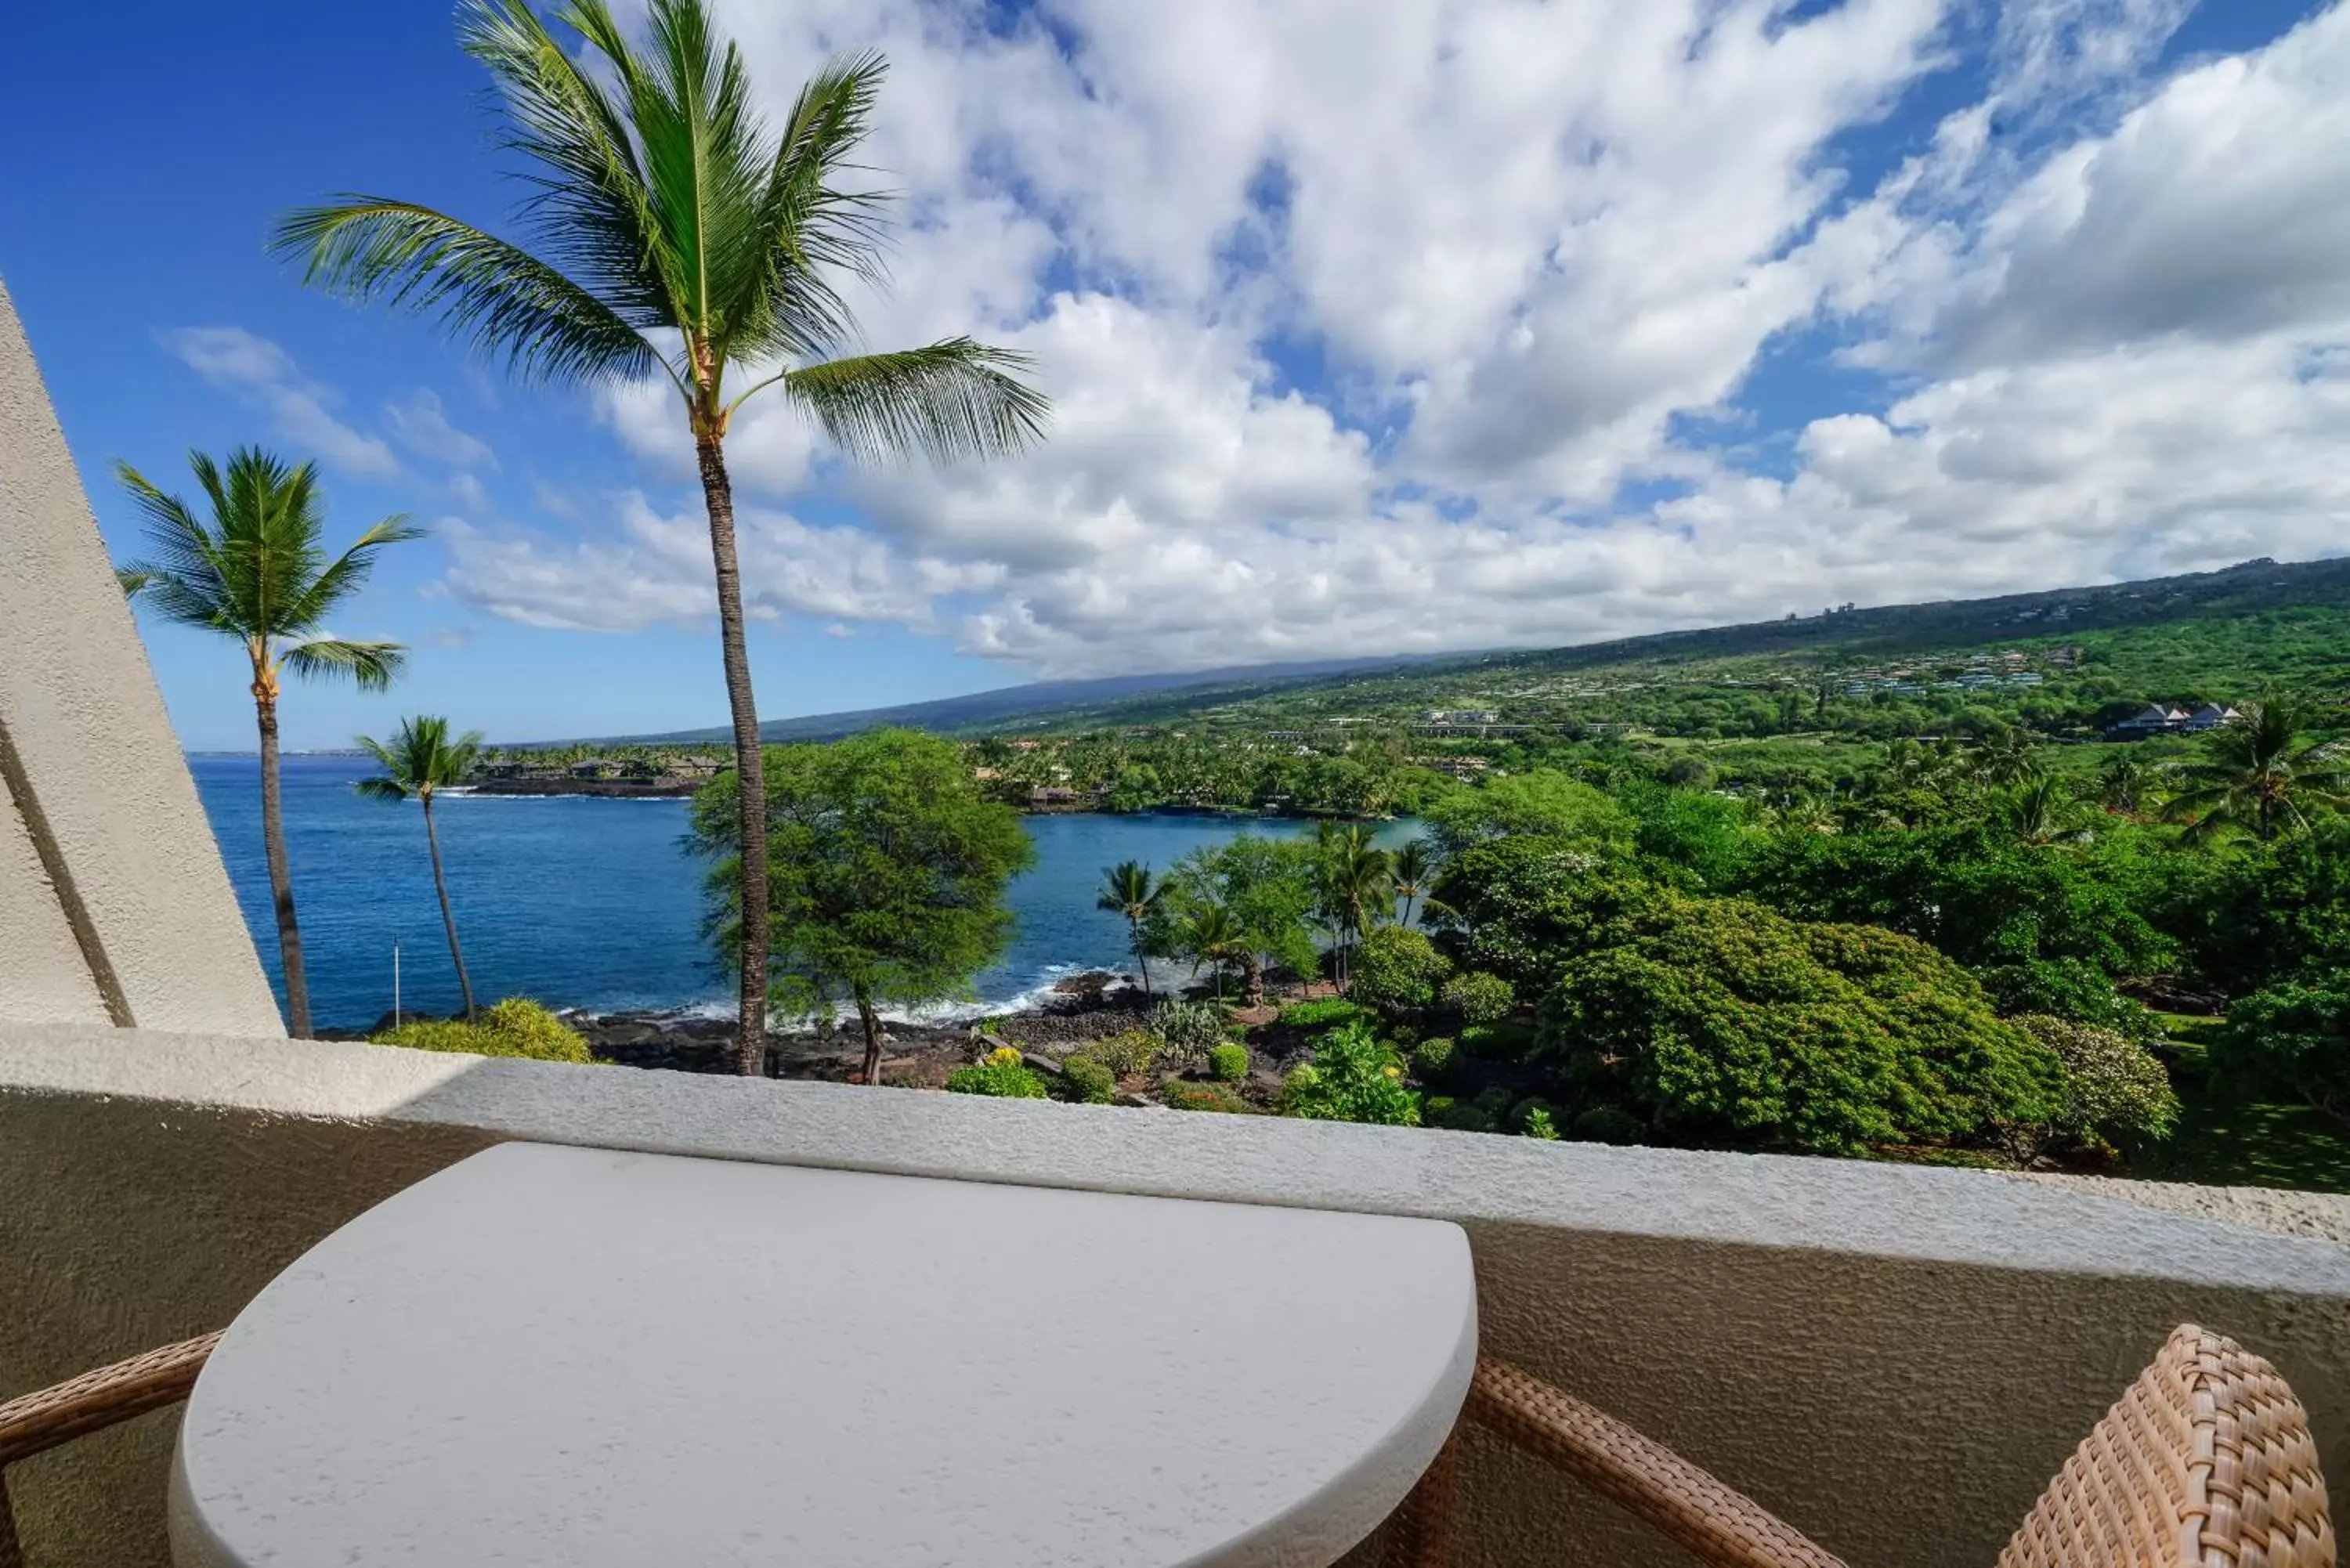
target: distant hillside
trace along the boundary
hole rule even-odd
[[[877,727],[899,726],[943,732],[999,727],[1015,720],[1070,713],[1156,693],[1182,693],[1205,701],[1235,699],[1339,673],[1396,669],[1424,660],[1426,656],[1390,656],[1295,662],[1193,671],[1032,683],[910,704],[764,721],[762,737],[771,742],[829,740]],[[597,743],[693,744],[730,742],[731,729],[717,727],[660,734],[604,738]]]
[[[2262,558],[2218,571],[2098,587],[1832,612],[1812,617],[1667,633],[1543,650],[1340,659],[1023,685],[928,702],[773,721],[761,726],[769,741],[832,739],[880,724],[951,732],[1066,731],[1188,721],[1246,723],[1358,713],[1397,716],[1417,708],[1472,700],[1584,708],[1596,680],[1610,688],[1700,681],[1716,686],[1787,684],[1911,656],[1992,646],[2050,645],[2078,638],[2093,646],[2106,675],[2151,697],[2179,698],[2210,676],[2350,681],[2350,647],[2331,623],[2350,615],[2350,556],[2293,565]],[[724,742],[729,732],[717,728],[618,740],[665,743]],[[2319,611],[2327,624],[2280,639],[2280,612]],[[1630,711],[1592,717],[1640,718]]]

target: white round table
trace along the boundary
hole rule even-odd
[[[1401,1501],[1453,1427],[1476,1356],[1475,1299],[1467,1240],[1455,1225],[1423,1220],[515,1144],[478,1154],[396,1196],[330,1236],[265,1289],[232,1324],[188,1402],[172,1481],[172,1541],[182,1568],[750,1568],[1328,1564],[1361,1540]]]

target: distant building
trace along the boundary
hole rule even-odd
[[[617,764],[608,758],[587,758],[572,764],[568,771],[571,776],[577,779],[589,780],[601,779],[617,771]]]
[[[2131,739],[2157,733],[2204,733],[2240,720],[2241,715],[2235,707],[2208,702],[2191,710],[2184,705],[2156,703],[2109,728],[2108,733],[2117,738]]]
[[[2214,703],[2206,703],[2186,718],[2183,727],[2190,732],[2203,732],[2238,721],[2241,716],[2236,709]]]

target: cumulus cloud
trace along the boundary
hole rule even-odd
[[[889,293],[863,303],[875,348],[968,331],[1033,353],[1057,411],[1045,447],[1001,465],[852,473],[780,400],[750,404],[728,441],[744,508],[745,591],[761,615],[951,630],[968,649],[1056,675],[1303,656],[1552,643],[1862,603],[2054,586],[2340,548],[2350,328],[2350,5],[2335,5],[2261,50],[2154,74],[2191,0],[2005,0],[1991,21],[1962,0],[1390,0],[1372,27],[1345,0],[1191,0],[1180,5],[1054,0],[1020,13],[972,0],[738,0],[727,9],[773,109],[827,52],[873,44],[893,61],[872,160],[906,195]],[[614,628],[708,615],[708,564],[683,421],[665,384],[605,391],[597,411],[664,491],[583,514],[574,536],[463,535],[454,592],[501,616]],[[1892,160],[1858,154],[1928,78],[1980,84]],[[1829,392],[1790,399],[1765,374],[1796,343],[1847,371]]]
[[[494,453],[486,442],[452,424],[439,396],[429,389],[418,389],[403,400],[387,405],[385,414],[393,437],[416,452],[458,469],[497,468]]]
[[[363,434],[335,417],[329,409],[338,400],[331,389],[308,379],[279,344],[234,326],[171,329],[158,335],[163,346],[210,384],[227,389],[271,414],[276,435],[296,446],[299,456],[313,456],[353,473],[379,477],[398,473],[399,464],[383,440]]]

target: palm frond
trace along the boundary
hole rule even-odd
[[[323,623],[341,602],[364,584],[373,569],[376,556],[387,545],[424,538],[428,531],[400,514],[380,521],[367,531],[336,560],[318,572],[290,607],[287,618],[296,628],[305,628]]]
[[[219,541],[180,498],[166,493],[129,463],[117,461],[116,474],[144,519],[151,558],[133,561],[118,569],[118,581],[127,592],[143,595],[151,608],[170,620],[209,628],[228,628],[232,619]]]
[[[668,366],[636,328],[609,305],[547,263],[515,245],[431,208],[380,197],[348,193],[328,205],[300,210],[282,220],[269,240],[273,251],[305,258],[305,281],[357,301],[379,298],[421,315],[436,316],[449,330],[484,356],[504,358],[511,371],[529,380],[583,381],[642,378]]]
[[[411,792],[396,779],[387,776],[374,776],[359,780],[354,786],[355,793],[365,798],[389,803],[403,802],[411,798]]]
[[[382,776],[360,782],[359,790],[372,798],[392,800],[424,794],[461,783],[477,758],[483,741],[481,732],[469,732],[452,742],[445,717],[417,715],[404,720],[388,742],[365,736],[355,737],[356,743],[385,771]]]
[[[786,394],[819,422],[843,452],[861,462],[919,452],[936,462],[1011,455],[1041,441],[1051,406],[1045,395],[1019,378],[1033,363],[1028,356],[959,337],[914,349],[837,359],[788,371],[782,379]]]
[[[526,156],[536,167],[522,177],[534,191],[522,208],[539,252],[637,326],[676,326],[681,280],[654,212],[631,121],[635,103],[645,89],[645,73],[622,30],[601,0],[574,0],[558,10],[556,20],[585,36],[618,90],[616,94],[554,36],[526,0],[473,0],[461,15],[460,45],[491,72],[508,112],[504,145]]]
[[[286,644],[281,655],[285,667],[297,675],[313,679],[350,679],[363,690],[379,691],[386,688],[405,663],[407,650],[401,644],[387,641],[361,641],[328,638],[317,638]]]

